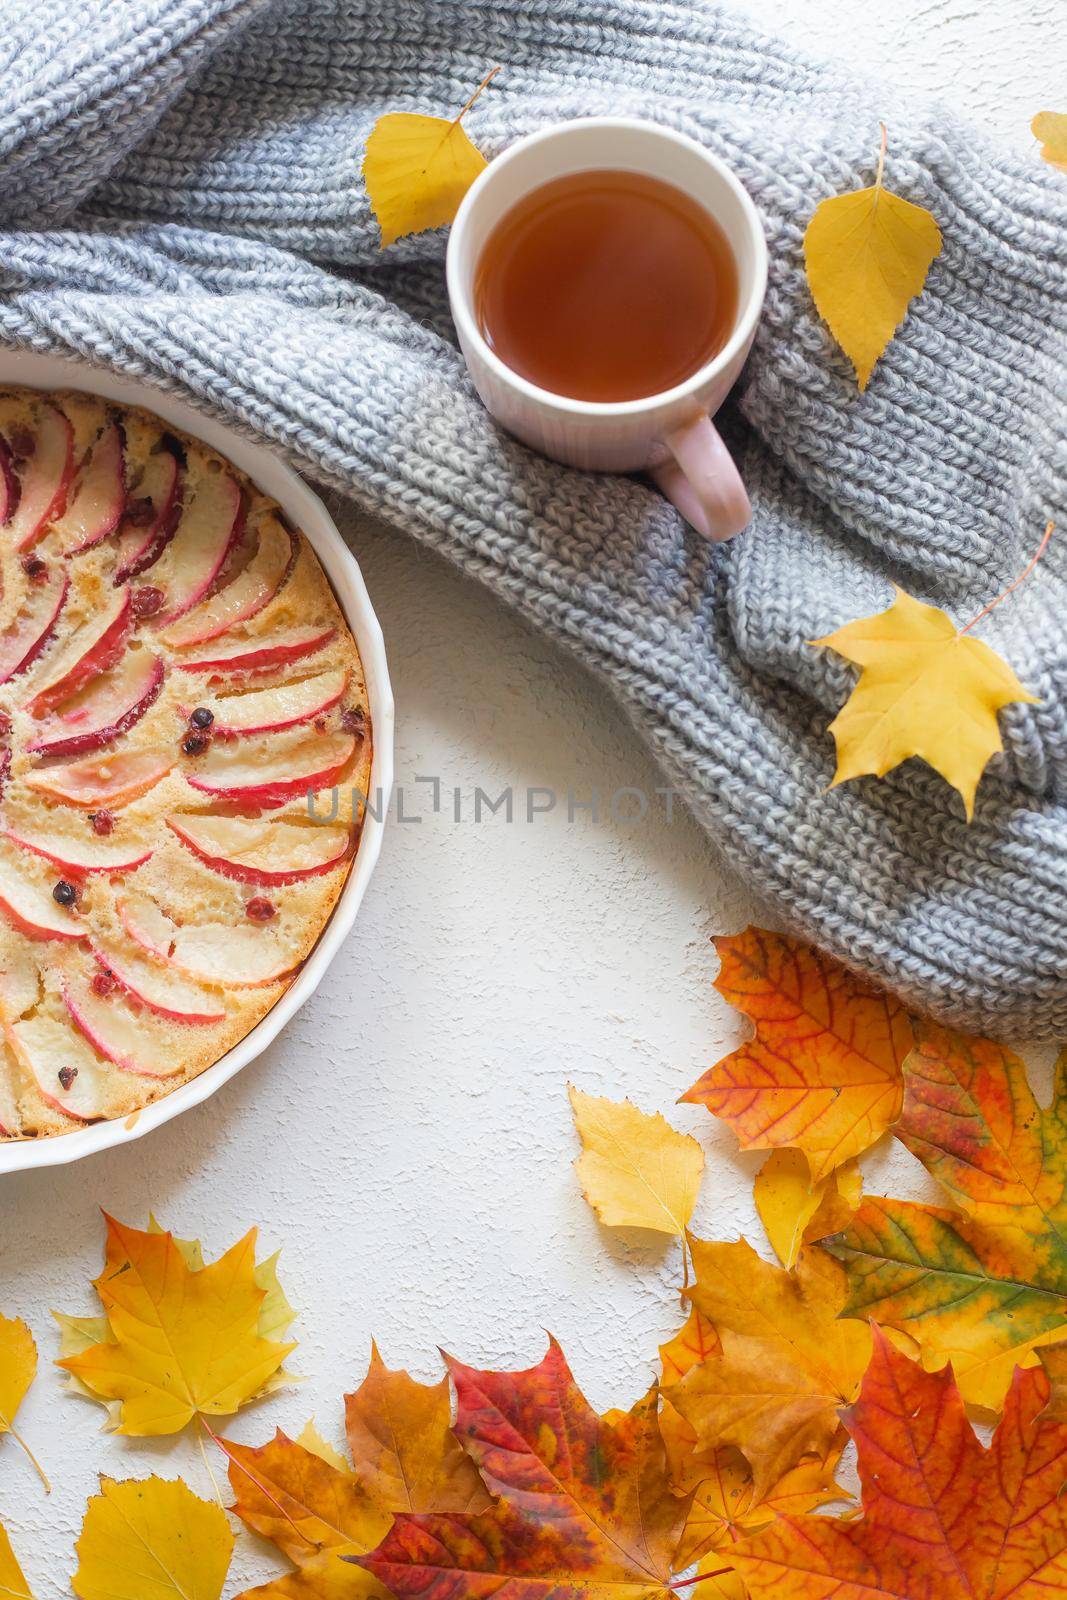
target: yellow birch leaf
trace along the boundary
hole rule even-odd
[[[383,250],[401,237],[446,225],[453,220],[465,193],[488,163],[471,141],[462,125],[462,118],[495,73],[494,68],[453,120],[410,113],[389,113],[379,118],[368,137],[362,169],[371,206],[380,227]]]
[[[1045,111],[1037,114],[1032,121],[1031,130],[1036,138],[1042,143],[1041,157],[1048,163],[1067,173],[1067,114]]]
[[[922,603],[897,588],[892,604],[881,613],[848,624],[812,644],[830,648],[863,670],[847,701],[829,728],[837,748],[837,766],[831,787],[866,774],[881,776],[912,756],[923,758],[961,795],[968,820],[972,817],[977,786],[989,759],[1003,747],[996,714],[1012,702],[1037,703],[1008,664],[984,642],[957,628],[942,609]]]
[[[0,1434],[13,1431],[13,1423],[19,1407],[35,1376],[37,1368],[37,1353],[35,1343],[28,1327],[21,1319],[0,1316]]]
[[[95,1285],[107,1316],[108,1339],[61,1358],[58,1363],[103,1402],[121,1401],[120,1433],[152,1437],[177,1432],[197,1415],[229,1415],[269,1384],[293,1346],[263,1339],[259,1321],[271,1294],[273,1263],[266,1263],[268,1288],[257,1281],[254,1229],[216,1262],[193,1271],[187,1263],[187,1249],[167,1233],[136,1230],[107,1217],[108,1237],[105,1268]],[[66,1336],[73,1340],[76,1331],[68,1326]]]
[[[884,129],[875,185],[871,187],[824,200],[817,206],[803,238],[808,283],[817,309],[853,365],[861,391],[865,389],[875,365],[904,318],[911,300],[922,291],[930,266],[940,251],[942,240],[937,223],[928,211],[887,191],[883,183],[886,140]]]
[[[182,1481],[154,1478],[118,1481],[101,1477],[101,1494],[90,1498],[76,1549],[80,1563],[71,1585],[81,1600],[219,1600],[229,1567],[234,1539],[222,1507],[195,1496]]]
[[[33,1600],[32,1594],[13,1550],[6,1530],[0,1524],[0,1600]]]
[[[646,1115],[628,1101],[618,1102],[585,1094],[569,1085],[569,1093],[575,1122],[584,1149],[576,1164],[584,1196],[602,1223],[609,1226],[643,1228],[680,1237],[689,1223],[697,1198],[705,1159],[698,1141],[673,1129],[660,1114]]]
[[[14,1426],[15,1416],[36,1374],[37,1368],[37,1349],[30,1330],[21,1319],[0,1316],[0,1434],[9,1432],[23,1450],[49,1493],[51,1488],[48,1478],[28,1445]]]
[[[773,1150],[753,1182],[755,1203],[769,1240],[783,1266],[792,1269],[804,1244],[844,1229],[858,1205],[862,1189],[862,1178],[856,1163],[852,1161],[837,1169],[821,1182],[813,1182],[809,1161],[803,1151],[791,1148]]]

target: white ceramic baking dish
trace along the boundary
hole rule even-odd
[[[294,982],[268,1014],[241,1041],[202,1074],[131,1117],[88,1125],[50,1138],[0,1143],[0,1174],[67,1163],[143,1136],[209,1097],[265,1049],[317,987],[336,951],[350,932],[379,855],[393,777],[394,706],[382,634],[358,566],[321,501],[293,471],[265,447],[251,441],[172,396],[76,359],[0,350],[0,386],[18,384],[43,389],[79,389],[120,403],[142,406],[223,453],[263,491],[274,498],[294,524],[306,533],[323,567],[359,647],[366,678],[373,733],[373,759],[370,793],[377,816],[367,811],[353,868],[323,934]]]

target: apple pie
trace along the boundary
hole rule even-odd
[[[60,1134],[99,1119],[128,1117],[203,1071],[244,1037],[286,990],[322,932],[353,863],[371,764],[371,730],[360,653],[307,537],[227,459],[149,413],[78,393],[5,389],[0,401],[0,1136],[18,1139]]]

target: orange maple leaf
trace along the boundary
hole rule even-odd
[[[914,1040],[912,1020],[897,999],[870,986],[825,955],[787,936],[752,927],[742,934],[715,940],[722,965],[715,985],[727,1000],[756,1022],[756,1036],[711,1068],[681,1099],[702,1105],[731,1125],[743,1148],[795,1147],[807,1153],[813,1183],[874,1144],[898,1116],[901,1102],[901,1066]]]
[[[661,1386],[666,1387],[680,1380],[693,1367],[706,1361],[721,1351],[721,1344],[713,1323],[698,1307],[694,1306],[684,1324],[673,1337],[659,1348],[661,1364]]]
[[[273,1543],[300,1566],[328,1553],[343,1550],[365,1551],[373,1546],[390,1526],[390,1516],[354,1474],[340,1470],[278,1429],[273,1439],[258,1447],[248,1447],[231,1440],[219,1441],[229,1460],[229,1479],[236,1498],[232,1510],[255,1532]]]
[[[686,1293],[717,1331],[721,1347],[665,1391],[664,1399],[695,1432],[698,1457],[710,1462],[718,1448],[730,1445],[743,1455],[751,1468],[754,1500],[762,1503],[788,1472],[806,1459],[835,1461],[839,1453],[839,1409],[854,1398],[870,1356],[870,1331],[860,1322],[839,1320],[846,1296],[845,1272],[818,1249],[802,1250],[795,1269],[788,1272],[763,1260],[742,1240],[730,1243],[690,1239],[697,1280]],[[674,1427],[666,1430],[676,1477],[686,1442]]]
[[[715,1565],[721,1567],[731,1562],[733,1544],[784,1515],[806,1513],[832,1501],[849,1498],[833,1479],[845,1440],[842,1436],[824,1458],[808,1457],[789,1470],[761,1496],[755,1494],[753,1477],[741,1453],[727,1447],[716,1451],[706,1463],[696,1455],[691,1459],[690,1476],[695,1485],[685,1532],[675,1561],[680,1570],[715,1553],[721,1558]]]
[[[345,1397],[346,1430],[356,1472],[389,1512],[411,1511],[466,1512],[484,1509],[490,1501],[472,1459],[466,1455],[451,1428],[451,1401],[447,1376],[435,1384],[421,1384],[403,1370],[389,1370],[384,1364],[374,1344],[367,1376],[358,1390]]]
[[[577,1596],[638,1600],[667,1592],[687,1504],[672,1492],[658,1428],[654,1388],[619,1422],[599,1418],[579,1391],[558,1345],[553,1340],[543,1361],[525,1372],[484,1372],[449,1361],[458,1401],[456,1432],[479,1467],[495,1503],[477,1515],[400,1515],[379,1547],[367,1557],[351,1557],[385,1583],[400,1600],[474,1600],[506,1588],[510,1595],[545,1596],[553,1592]]]
[[[233,1510],[252,1530],[273,1542],[298,1569],[249,1594],[260,1600],[369,1600],[384,1600],[385,1591],[369,1573],[339,1558],[369,1551],[388,1532],[395,1511],[478,1511],[490,1503],[476,1467],[451,1430],[451,1404],[447,1376],[435,1384],[421,1384],[404,1372],[387,1369],[373,1344],[368,1375],[357,1391],[345,1397],[347,1430],[355,1468],[351,1471],[333,1451],[322,1453],[278,1431],[272,1441],[255,1448],[218,1440],[229,1459],[229,1478],[236,1497]]]
[[[987,1451],[969,1425],[950,1365],[932,1374],[895,1351],[879,1333],[858,1402],[845,1417],[856,1446],[865,1508],[861,1520],[787,1516],[733,1548],[732,1558],[753,1600],[923,1600],[1048,1600],[1067,1593],[1067,1424],[1041,1419],[1049,1384],[1040,1369],[1017,1370],[1001,1422]]]

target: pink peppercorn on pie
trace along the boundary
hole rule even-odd
[[[0,405],[0,1137],[59,1135],[87,1122],[129,1115],[204,1070],[243,1037],[285,991],[319,937],[350,869],[358,834],[351,793],[367,793],[372,738],[358,650],[310,544],[238,470],[200,441],[174,433],[152,414],[79,394],[3,389]]]

